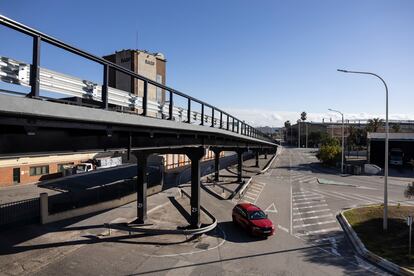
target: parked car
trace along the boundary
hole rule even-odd
[[[239,225],[249,232],[248,233],[254,236],[266,237],[273,235],[275,232],[275,228],[272,222],[264,212],[260,208],[253,204],[249,203],[240,203],[235,206],[232,211],[232,217],[233,223]]]

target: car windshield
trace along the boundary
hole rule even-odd
[[[259,210],[258,211],[254,211],[249,213],[249,219],[253,220],[262,219],[266,218],[266,214],[263,211]]]

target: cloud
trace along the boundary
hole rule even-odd
[[[283,111],[276,111],[253,109],[237,109],[227,108],[227,112],[253,126],[261,126],[280,127],[284,125],[284,122],[288,120],[292,123],[296,122],[299,118],[301,112]],[[333,122],[342,120],[339,114],[332,112],[328,112],[324,113],[307,113],[307,121],[312,122],[322,122],[322,120],[328,121],[332,120]],[[345,120],[364,120],[378,117],[382,119],[386,117],[382,114],[362,112],[360,113],[345,113],[344,116]],[[414,120],[414,114],[389,114],[389,120]]]

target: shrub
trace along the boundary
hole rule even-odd
[[[341,160],[341,147],[338,145],[322,145],[317,155],[317,158],[323,163],[329,165],[335,165],[335,163]]]

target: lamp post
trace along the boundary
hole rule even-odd
[[[337,71],[345,73],[363,74],[367,75],[371,75],[376,77],[381,80],[385,87],[386,97],[386,125],[385,146],[385,150],[384,171],[384,204],[383,225],[383,230],[387,232],[388,224],[388,195],[387,191],[388,173],[388,147],[389,133],[388,112],[388,88],[386,82],[378,75],[374,73],[368,72],[354,71],[350,71],[341,69],[337,69]]]
[[[300,143],[300,120],[297,120],[298,128],[298,148],[301,148]]]
[[[327,110],[338,113],[342,116],[342,148],[341,165],[341,172],[343,175],[344,171],[344,116],[342,112],[336,110],[330,109]]]

